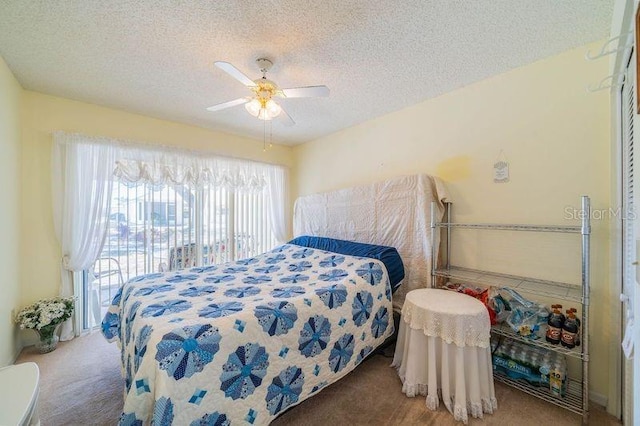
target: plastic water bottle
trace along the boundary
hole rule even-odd
[[[538,369],[540,360],[539,361],[540,355],[538,351],[534,349],[531,353],[530,356],[529,361],[531,365],[534,369]]]
[[[520,351],[520,349],[516,342],[509,348],[509,355],[508,353],[509,358],[517,362]]]

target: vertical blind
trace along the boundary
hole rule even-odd
[[[155,185],[147,183],[130,184],[119,182],[114,185],[108,233],[102,252],[94,267],[87,275],[86,291],[96,300],[87,305],[96,311],[92,316],[96,324],[88,323],[88,327],[97,324],[104,311],[120,286],[130,278],[145,274],[216,264],[228,261],[251,257],[273,248],[277,243],[270,225],[270,214],[267,191],[233,191],[221,186],[207,185],[201,188],[194,188],[187,185]]]

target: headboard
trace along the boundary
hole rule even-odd
[[[308,235],[326,237],[395,247],[401,255],[405,269],[405,277],[403,283],[394,295],[394,309],[401,309],[406,293],[411,290],[430,286],[431,251],[430,246],[431,231],[430,224],[430,209],[431,201],[436,201],[437,209],[436,216],[439,220],[444,212],[443,200],[446,199],[446,192],[442,183],[438,178],[422,174],[395,178],[371,184],[334,191],[303,196],[296,200],[294,208],[294,236]]]

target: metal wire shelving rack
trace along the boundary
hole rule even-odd
[[[472,283],[483,286],[509,287],[535,296],[550,297],[568,301],[578,302],[582,305],[581,326],[582,345],[570,350],[560,345],[552,345],[544,341],[528,339],[520,336],[509,328],[498,325],[492,327],[491,333],[497,335],[580,359],[582,367],[582,376],[580,380],[569,378],[566,396],[560,398],[551,394],[548,389],[534,386],[526,382],[513,379],[499,372],[494,372],[495,379],[546,401],[581,415],[583,424],[588,424],[589,414],[589,312],[591,211],[589,197],[584,195],[581,199],[581,225],[574,226],[558,225],[495,224],[479,223],[453,223],[451,219],[452,203],[445,203],[445,212],[446,222],[437,222],[436,217],[437,206],[432,202],[431,211],[431,233],[432,259],[436,259],[437,229],[444,230],[446,241],[446,252],[444,256],[444,266],[432,269],[432,285],[436,285],[436,279],[439,277],[453,282]],[[451,234],[453,229],[476,229],[494,231],[517,231],[579,234],[581,238],[581,281],[580,285],[479,270],[451,265]]]

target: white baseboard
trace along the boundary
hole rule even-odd
[[[589,392],[589,400],[597,404],[606,408],[607,407],[608,399],[605,395],[592,391]]]
[[[20,340],[16,346],[16,348],[11,361],[10,364],[11,365],[15,364],[23,348],[23,347]]]
[[[16,351],[11,362],[11,364],[15,364],[21,352],[22,348],[18,348],[20,349]]]

